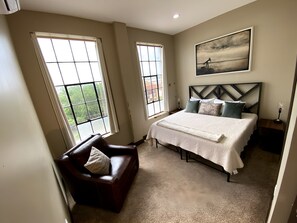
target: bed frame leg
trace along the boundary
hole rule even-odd
[[[180,154],[181,161],[183,158],[182,156],[184,155],[182,154],[183,152],[182,148],[179,148]]]
[[[187,152],[186,150],[186,162],[188,162],[189,154],[188,150]]]
[[[230,173],[226,173],[227,175],[227,182],[230,182],[230,176],[231,174]]]
[[[158,140],[156,139],[155,138],[156,142],[156,148],[158,148]]]

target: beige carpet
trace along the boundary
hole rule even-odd
[[[122,211],[118,214],[98,208],[74,204],[73,200],[71,206],[74,223],[125,222],[148,222],[152,223],[157,222],[200,222],[205,223],[221,222],[252,223],[265,222],[277,176],[278,169],[279,155],[264,151],[256,145],[248,147],[244,159],[245,167],[239,171],[239,175],[231,176],[231,183],[226,182],[226,175],[207,166],[192,160],[188,163],[184,160],[180,159],[179,153],[164,147],[154,148],[145,143],[138,147],[140,162],[140,168],[138,173],[125,201]]]

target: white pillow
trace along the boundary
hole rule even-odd
[[[200,102],[201,104],[201,102],[212,103],[214,102],[215,98],[212,98],[208,99],[201,99]]]
[[[200,101],[201,99],[191,96],[190,101]]]
[[[214,99],[213,103],[214,102],[215,103],[224,104],[226,102],[224,100],[218,99]]]
[[[107,175],[109,174],[110,159],[106,155],[96,148],[94,147],[92,147],[89,158],[86,164],[84,164],[84,167],[94,174]]]

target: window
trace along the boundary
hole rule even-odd
[[[137,43],[137,48],[141,74],[144,95],[147,113],[147,117],[151,117],[157,114],[164,112],[165,107],[164,94],[164,86],[163,63],[163,47],[160,45],[145,44],[141,43]]]
[[[110,121],[112,104],[108,96],[106,86],[108,86],[104,78],[103,69],[104,64],[101,59],[99,53],[96,39],[91,40],[71,39],[57,37],[37,35],[37,42],[40,48],[43,60],[55,90],[56,94],[69,126],[73,137],[76,143],[86,138],[93,133],[99,133],[103,135],[111,133],[113,129]]]

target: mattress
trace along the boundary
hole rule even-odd
[[[216,116],[204,115],[196,113],[189,113],[184,111],[181,111],[166,117],[152,124],[147,135],[147,140],[152,143],[153,139],[179,147],[187,151],[191,152],[211,161],[216,164],[222,166],[226,172],[233,174],[237,173],[237,169],[244,167],[240,154],[248,142],[252,134],[256,127],[258,117],[256,114],[248,113],[242,113],[242,118],[240,119],[231,118]],[[179,129],[183,129],[186,128],[197,131],[202,131],[210,135],[223,135],[223,137],[217,142],[211,140],[206,137],[201,137],[187,133],[190,131],[182,131]],[[182,126],[182,128],[173,129],[173,128],[164,127],[161,123],[165,121],[171,125]]]

